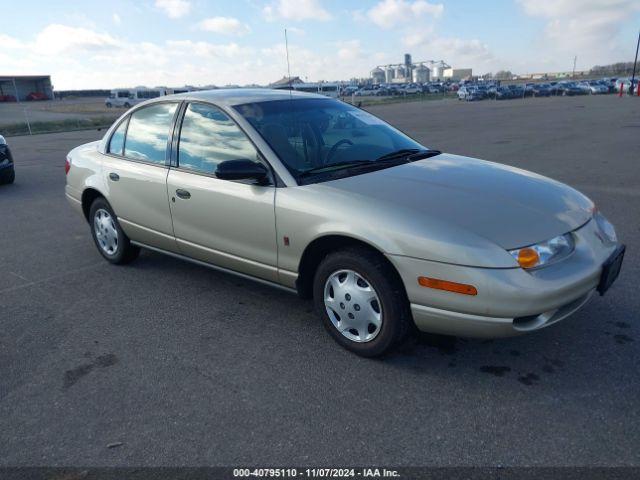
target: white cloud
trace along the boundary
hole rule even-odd
[[[155,0],[155,7],[160,9],[170,18],[179,18],[189,14],[191,7],[191,3],[187,0]]]
[[[438,35],[433,28],[429,27],[418,31],[410,32],[402,38],[402,44],[412,51],[414,61],[433,60],[442,60],[456,68],[472,68],[475,75],[504,68],[504,63],[493,54],[488,45],[477,39],[466,39],[455,37],[446,37]]]
[[[363,55],[361,44],[360,40],[351,40],[335,43],[338,48],[337,54],[339,59],[349,61],[355,60]]]
[[[525,13],[530,16],[542,18],[547,21],[542,42],[545,51],[549,54],[555,54],[556,58],[562,56],[564,64],[568,63],[567,58],[575,54],[580,60],[584,68],[589,68],[596,63],[611,63],[619,52],[619,35],[624,25],[636,12],[640,11],[640,4],[634,0],[518,0]],[[558,60],[552,63],[558,64]]]
[[[121,24],[121,18],[117,13],[113,13],[112,18],[114,24],[119,25]]]
[[[329,12],[323,8],[319,0],[276,0],[276,1],[264,7],[263,12],[265,17],[268,21],[272,21],[280,19],[285,20],[299,21],[306,20],[316,20],[325,21],[332,18]]]
[[[1,49],[5,51],[10,50],[15,50],[24,47],[24,44],[19,40],[4,34],[0,34],[0,44],[4,47]]]
[[[367,11],[366,15],[372,22],[381,27],[387,29],[403,23],[411,23],[425,16],[436,18],[441,17],[445,7],[441,4],[433,4],[423,0],[417,0],[413,1],[405,0],[383,0]]]
[[[430,3],[424,0],[382,0],[363,14],[362,11],[351,12],[355,20],[362,20],[363,15],[370,21],[384,29],[394,28],[400,32],[401,38],[401,44],[411,52],[414,61],[443,60],[454,67],[459,68],[471,68],[477,71],[486,71],[494,67],[499,63],[486,44],[478,39],[467,39],[450,36],[442,36],[437,29],[438,21],[444,12],[444,6],[440,3]],[[395,58],[394,62],[400,62],[401,58]],[[376,62],[380,64],[385,62]]]
[[[288,33],[292,33],[296,35],[300,35],[301,36],[306,34],[306,32],[304,29],[296,27],[287,27],[287,31]]]
[[[235,18],[229,17],[213,17],[202,20],[198,25],[198,28],[202,30],[227,35],[244,35],[250,31],[249,27]]]
[[[170,40],[165,43],[170,48],[169,54],[180,55],[190,51],[192,55],[208,58],[224,58],[226,59],[241,58],[254,51],[247,47],[242,47],[235,43],[221,44],[214,44],[209,42],[185,40]]]
[[[111,35],[104,33],[99,33],[89,29],[80,27],[74,27],[58,24],[51,24],[44,28],[35,38],[35,48],[40,52],[50,54],[70,53],[75,54],[86,51],[94,51],[109,48],[114,48],[118,46],[118,42]]]

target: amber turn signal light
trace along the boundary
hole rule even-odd
[[[531,268],[537,266],[540,260],[539,254],[535,249],[527,247],[519,250],[517,260],[519,264],[522,268]]]
[[[421,276],[418,279],[418,284],[424,287],[448,291],[461,294],[474,296],[477,295],[477,289],[472,285],[464,284]]]

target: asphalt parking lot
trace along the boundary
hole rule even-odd
[[[65,153],[75,145],[101,137],[100,131],[9,138],[16,161],[16,184],[0,188],[0,465],[248,465],[299,466],[396,465],[515,465],[576,466],[640,465],[640,327],[638,323],[640,303],[640,99],[605,96],[476,103],[437,101],[371,107],[372,111],[431,147],[518,166],[564,181],[586,193],[613,222],[628,249],[621,276],[604,298],[595,298],[575,316],[545,330],[522,337],[489,341],[422,335],[395,354],[379,360],[362,359],[341,349],[324,331],[309,302],[280,291],[147,251],[130,266],[114,267],[103,261],[93,245],[87,224],[69,208],[63,194]]]

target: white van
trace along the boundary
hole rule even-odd
[[[108,108],[117,107],[123,107],[128,108],[134,105],[149,99],[160,97],[168,94],[166,89],[162,88],[135,88],[131,89],[116,89],[112,90],[109,97],[105,100],[105,104]]]
[[[275,87],[275,89],[287,90],[292,89],[292,90],[310,93],[321,94],[329,97],[336,98],[339,96],[339,84],[335,83],[319,82],[321,83],[292,83],[291,86],[287,85],[287,84]]]

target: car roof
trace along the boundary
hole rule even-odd
[[[160,101],[170,99],[205,101],[224,106],[233,106],[242,104],[263,102],[275,100],[298,99],[329,99],[323,95],[294,91],[296,90],[281,90],[261,88],[236,88],[234,89],[220,89],[188,92],[160,97],[153,100]]]

